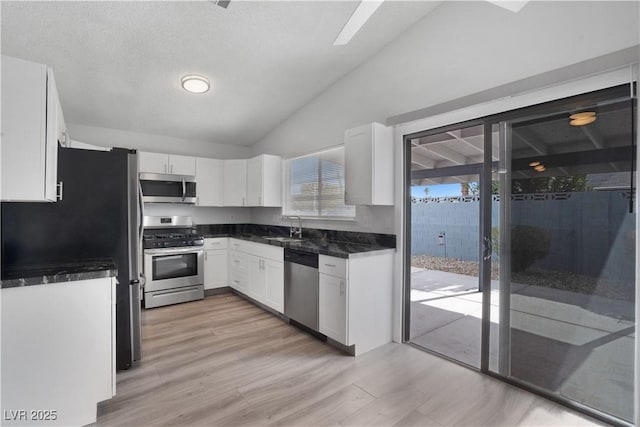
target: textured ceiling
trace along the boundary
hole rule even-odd
[[[50,65],[54,71],[66,121],[75,124],[97,126],[232,144],[251,145],[345,74],[353,69],[434,8],[439,2],[417,1],[386,1],[347,46],[333,46],[332,42],[357,5],[351,1],[311,1],[291,2],[269,1],[233,1],[226,10],[208,1],[184,2],[2,2],[2,53]],[[186,73],[199,73],[211,78],[213,89],[204,95],[191,95],[180,89],[179,78]]]

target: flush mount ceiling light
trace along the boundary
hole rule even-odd
[[[540,164],[540,165],[535,166],[534,169],[535,170],[538,172],[542,172],[546,170],[545,166]]]
[[[570,126],[581,126],[586,125],[592,123],[596,120],[596,113],[588,111],[574,114],[570,115]]]
[[[181,78],[181,84],[184,89],[189,92],[198,94],[203,93],[208,91],[210,87],[209,81],[205,77],[198,75],[186,75]]]
[[[529,166],[534,167],[535,167],[541,164],[541,162],[539,161],[533,161],[529,163]]]
[[[379,7],[383,2],[384,0],[379,1],[369,0],[362,0],[353,13],[335,40],[333,45],[346,45],[361,28]]]

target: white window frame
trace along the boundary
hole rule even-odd
[[[338,216],[334,215],[323,215],[321,207],[319,210],[320,215],[311,215],[298,212],[292,211],[290,207],[291,199],[290,172],[290,166],[292,161],[307,158],[319,156],[330,151],[339,150],[343,150],[344,155],[344,145],[337,145],[307,154],[289,158],[285,160],[283,187],[284,202],[282,208],[282,213],[283,217],[296,216],[307,219],[333,221],[356,221],[356,207],[353,206],[351,215]],[[320,200],[318,200],[317,204],[321,204]],[[319,169],[317,174],[321,175]],[[315,197],[319,197],[319,192]],[[343,161],[343,168],[345,166]]]

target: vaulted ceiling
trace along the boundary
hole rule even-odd
[[[226,10],[210,1],[48,2],[1,2],[2,54],[48,64],[53,68],[66,121],[73,124],[96,126],[231,144],[251,145],[345,74],[352,70],[437,6],[441,2],[419,1],[386,1],[347,46],[332,46],[333,41],[358,4],[354,1],[232,1]],[[190,72],[208,76],[213,88],[205,94],[195,95],[185,92],[180,85],[180,77]]]

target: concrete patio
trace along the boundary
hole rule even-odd
[[[635,337],[634,320],[634,303],[538,286],[513,283],[511,301],[511,376],[630,421],[633,415],[633,349]],[[475,367],[480,366],[482,295],[478,290],[478,277],[412,267],[411,314],[411,342]],[[490,370],[497,371],[499,316],[499,282],[493,279],[491,294]]]

